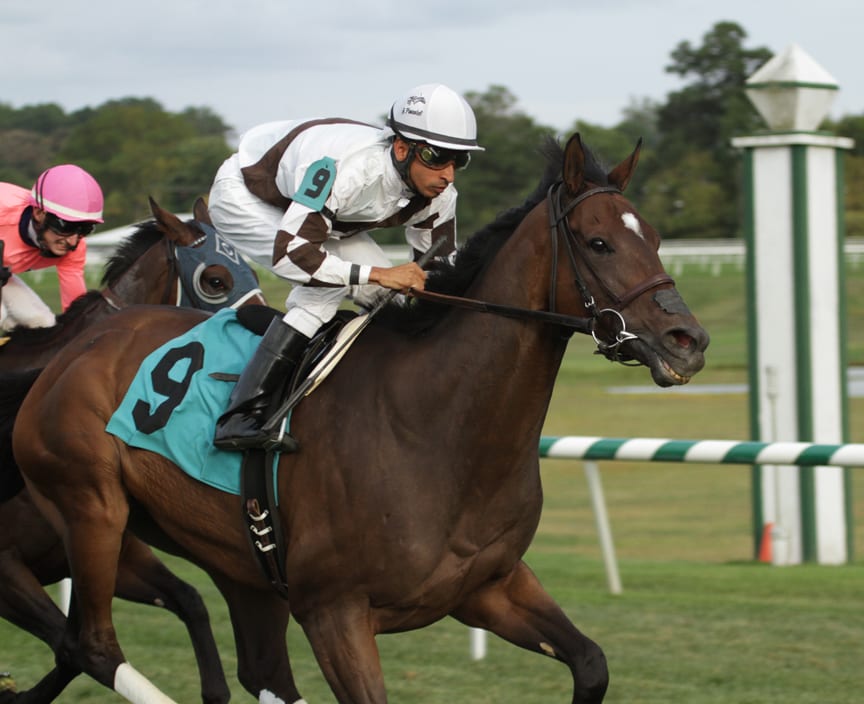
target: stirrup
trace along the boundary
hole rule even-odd
[[[293,453],[299,450],[299,444],[289,433],[282,433],[278,435],[272,435],[266,439],[262,445],[262,449],[266,452],[270,452]]]
[[[299,444],[287,430],[287,419],[283,418],[282,422],[274,432],[269,433],[262,444],[265,452],[275,452],[291,453],[299,451]]]
[[[237,428],[234,435],[228,434],[220,437],[220,432],[223,428],[221,423],[217,425],[217,430],[213,442],[214,446],[223,451],[242,451],[258,449],[268,452],[276,451],[289,453],[299,451],[299,443],[286,431],[284,423],[272,433],[265,433],[259,428],[249,428],[250,432],[237,435]],[[233,418],[225,418],[225,425],[229,424]],[[245,420],[251,420],[249,416],[245,416]]]
[[[262,438],[233,438],[215,439],[213,444],[218,449],[224,451],[233,451],[238,452],[257,449],[269,452],[291,453],[299,451],[299,444],[293,437],[288,434],[281,435],[283,436],[272,435]]]

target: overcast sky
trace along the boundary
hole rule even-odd
[[[418,83],[440,81],[459,91],[483,92],[491,85],[503,85],[518,99],[518,107],[541,124],[565,131],[578,119],[610,127],[620,121],[624,107],[645,97],[659,101],[682,84],[664,70],[677,43],[686,40],[696,47],[717,21],[734,20],[747,32],[746,48],[766,47],[776,53],[796,42],[841,85],[831,115],[864,114],[864,2],[860,0],[609,0],[440,0],[433,2],[378,0],[320,0],[314,3],[285,0],[87,0],[41,0],[35,3],[1,0],[0,5],[0,102],[16,107],[53,101],[69,111],[129,96],[155,98],[166,110],[179,111],[189,106],[208,106],[238,132],[272,119],[340,116],[376,122],[397,96]]]

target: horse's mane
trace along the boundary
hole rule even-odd
[[[472,235],[458,250],[454,262],[436,263],[434,270],[430,271],[426,284],[427,290],[454,296],[462,296],[481,271],[487,266],[529,212],[545,198],[551,185],[560,179],[563,166],[564,149],[552,136],[548,136],[539,149],[546,161],[544,173],[535,189],[522,204],[507,210],[498,215],[495,220]],[[451,309],[447,306],[416,299],[392,303],[381,309],[374,319],[373,323],[410,334],[417,334],[429,329]],[[607,174],[592,152],[583,145],[585,156],[584,174],[586,180],[598,185],[608,185]]]
[[[101,281],[102,286],[113,286],[124,273],[151,247],[164,236],[155,220],[151,219],[137,224],[135,231],[121,242],[106,264]]]
[[[9,334],[9,344],[13,343],[17,345],[34,346],[53,341],[57,337],[62,334],[65,329],[79,318],[98,301],[102,300],[102,295],[100,291],[92,290],[83,294],[73,301],[66,311],[56,317],[56,325],[49,327],[42,327],[34,328],[19,326],[12,329]],[[0,348],[0,355],[2,355],[2,348]]]

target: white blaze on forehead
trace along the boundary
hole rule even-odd
[[[640,224],[637,217],[632,212],[622,213],[621,218],[626,228],[628,228],[641,238],[644,239]]]

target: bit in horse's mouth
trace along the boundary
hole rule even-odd
[[[673,381],[681,385],[686,384],[690,381],[691,377],[681,375],[674,371],[669,365],[666,361],[661,358],[660,361],[663,368],[667,375],[672,378]]]

